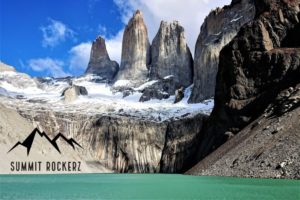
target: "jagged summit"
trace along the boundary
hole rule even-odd
[[[159,29],[152,43],[151,48],[151,54],[150,77],[152,79],[161,79],[165,77],[170,75],[174,76],[176,87],[186,87],[192,84],[193,78],[193,61],[191,53],[186,41],[184,34],[184,29],[177,20],[170,23],[162,21]]]
[[[177,20],[174,20],[170,22],[163,20],[160,22],[160,27],[167,26],[179,26],[183,28],[184,29],[180,24],[181,23]]]
[[[110,59],[107,51],[106,46],[105,40],[102,36],[98,35],[100,36],[97,36],[95,40],[93,42],[94,46],[92,46],[92,50],[94,50],[90,53],[92,54],[91,57],[93,59]]]
[[[139,9],[135,11],[132,17],[129,21],[127,25],[128,26],[136,24],[138,22],[143,24],[144,22],[143,14],[141,10],[139,10]]]
[[[115,76],[117,73],[119,69],[119,64],[115,61],[111,61],[106,48],[105,39],[100,36],[98,36],[94,42],[93,40],[90,56],[90,60],[87,69],[85,73],[88,74],[96,74],[107,80],[112,80]]]
[[[142,15],[142,14],[141,10],[137,9],[135,12],[134,16],[141,15]]]
[[[147,80],[148,70],[147,66],[148,66],[150,62],[150,45],[148,37],[148,33],[146,25],[145,25],[141,11],[137,10],[133,16],[129,21],[124,31],[122,45],[122,54],[121,59],[120,70],[117,76],[117,80],[125,79],[129,79],[135,81]]]

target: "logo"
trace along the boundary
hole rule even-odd
[[[21,161],[16,161],[14,160],[10,162],[10,168],[11,172],[68,172],[81,172],[81,161],[45,161],[47,162],[33,160]],[[36,137],[39,134],[40,138],[47,142],[55,149],[61,154],[61,151],[58,145],[58,140],[62,140],[66,142],[66,145],[70,145],[74,151],[77,146],[83,149],[81,145],[74,140],[73,138],[69,138],[65,137],[62,133],[58,133],[53,139],[50,139],[48,135],[44,132],[42,132],[36,127],[27,137],[23,142],[18,141],[7,153],[11,152],[13,150],[17,147],[21,145],[27,149],[27,156],[29,156],[31,148]]]
[[[65,137],[62,133],[59,133],[51,140],[45,132],[41,132],[38,128],[35,128],[27,137],[23,142],[18,141],[7,153],[11,152],[14,149],[20,145],[25,147],[27,150],[27,156],[29,155],[34,139],[36,135],[37,134],[38,134],[43,138],[45,138],[61,155],[61,152],[57,143],[58,139],[62,139],[63,140],[75,150],[76,145],[77,146],[81,148],[83,147],[72,138],[69,139]]]

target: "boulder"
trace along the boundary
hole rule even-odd
[[[79,97],[77,96],[84,95],[88,95],[88,92],[86,88],[82,86],[73,85],[67,88],[62,92],[62,96],[64,96],[64,98],[65,102],[69,103],[74,101]]]

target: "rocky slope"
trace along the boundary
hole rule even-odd
[[[164,77],[172,75],[175,81],[175,87],[178,88],[182,86],[186,87],[192,84],[193,80],[193,61],[191,53],[185,39],[184,32],[184,28],[176,21],[169,23],[162,21],[159,28],[158,32],[152,42],[151,49],[151,58],[150,75],[150,79],[163,79]]]
[[[191,103],[195,103],[214,96],[219,60],[219,54],[222,48],[232,40],[239,30],[241,26],[248,22],[254,18],[255,10],[253,3],[253,0],[233,0],[230,6],[226,6],[212,11],[206,18],[201,27],[201,30],[196,43],[194,59],[194,86],[192,94],[189,101]]]
[[[101,36],[97,37],[95,41],[93,41],[91,50],[89,63],[85,73],[87,74],[91,73],[92,74],[96,74],[107,80],[112,80],[115,76],[119,70],[119,66],[117,62],[115,61],[111,61],[108,54],[106,47],[105,41]]]
[[[297,152],[300,143],[299,136],[298,121],[300,70],[300,44],[298,38],[290,36],[299,34],[299,1],[271,0],[261,1],[254,1],[256,9],[256,19],[243,26],[235,38],[226,46],[221,50],[219,66],[217,77],[215,100],[215,106],[211,115],[202,132],[202,137],[198,153],[198,159],[201,159],[228,140],[232,136],[237,137],[241,134],[251,135],[257,134],[256,138],[271,138],[265,140],[253,140],[253,144],[259,143],[269,144],[264,148],[259,148],[257,144],[253,148],[249,147],[249,152],[238,159],[247,160],[247,155],[251,154],[264,157],[265,153],[270,152],[270,156],[278,156],[274,161],[279,162],[286,154],[282,152]],[[259,123],[273,124],[275,120],[269,119],[263,119],[261,122],[257,121],[255,132],[243,128],[261,116],[267,117],[263,112],[269,112],[268,109],[272,115],[268,116],[280,120],[281,116],[286,123],[281,124],[284,128],[280,130],[274,125],[276,135],[272,136],[263,136],[259,134],[269,134],[262,131],[264,126]],[[299,163],[299,157],[293,157],[291,166],[294,172],[290,174],[283,175],[283,177],[299,177],[299,173],[297,173],[297,163]],[[252,164],[256,166],[260,159],[254,160],[250,157],[245,171],[250,170]],[[261,177],[278,176],[275,174],[269,174],[265,170],[265,173],[260,174]],[[277,139],[279,138],[286,138],[288,134],[290,138],[283,141]],[[223,161],[216,163],[219,167],[219,163],[224,161],[227,157],[222,157]],[[282,116],[286,113],[291,117]],[[274,147],[271,151],[268,147]],[[233,149],[228,155],[233,153]],[[237,175],[241,172],[236,171]],[[209,173],[215,173],[211,171]]]
[[[5,71],[15,71],[15,69],[13,67],[6,64],[0,61],[0,72]]]
[[[137,10],[126,26],[124,31],[122,45],[122,54],[121,59],[120,70],[116,78],[118,81],[123,79],[128,80],[139,81],[146,80],[148,73],[148,66],[150,62],[150,44],[149,42],[147,28],[144,22],[143,17],[141,11]]]
[[[300,159],[299,155],[300,149],[300,125],[299,121],[300,113],[300,106],[292,111],[278,117],[273,115],[270,113],[266,113],[247,126],[235,136],[219,148],[204,159],[198,164],[187,172],[187,174],[222,176],[255,177],[266,178],[281,178],[300,179]]]

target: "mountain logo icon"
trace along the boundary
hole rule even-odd
[[[77,146],[81,148],[83,147],[72,138],[69,139],[64,136],[63,134],[59,133],[51,140],[45,132],[41,132],[38,128],[35,128],[28,136],[23,142],[18,141],[7,153],[11,152],[14,149],[18,146],[20,145],[25,147],[26,149],[27,147],[27,156],[29,155],[34,139],[36,134],[39,134],[43,139],[43,137],[58,151],[61,155],[61,152],[58,145],[57,146],[57,141],[60,137],[62,139],[68,144],[75,150],[76,145]]]

